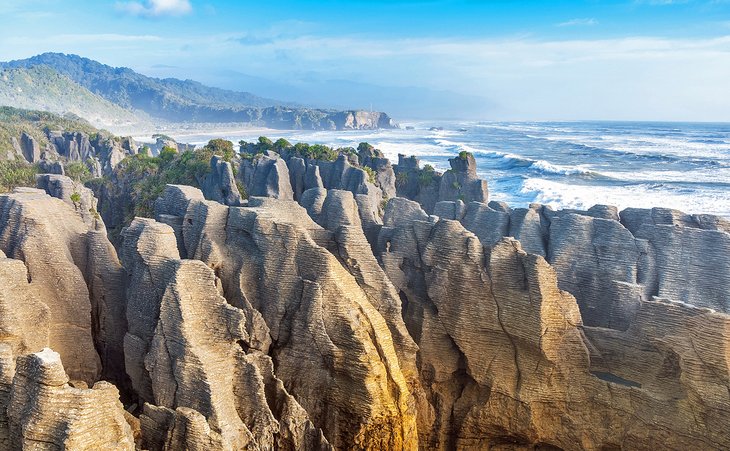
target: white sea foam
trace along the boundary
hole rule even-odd
[[[538,160],[533,162],[530,166],[531,169],[534,169],[546,174],[565,175],[587,175],[593,173],[586,165],[568,166],[553,164],[543,160]]]
[[[365,140],[378,148],[395,164],[398,154],[413,155],[442,171],[450,168],[447,159],[463,151],[471,152],[477,159],[480,174],[490,182],[490,197],[519,206],[532,202],[540,202],[563,208],[587,208],[596,203],[611,203],[623,208],[629,206],[647,207],[666,206],[690,212],[704,212],[730,216],[730,126],[698,126],[690,124],[675,126],[644,124],[577,123],[573,124],[527,123],[439,123],[417,122],[415,130],[307,131],[292,131],[248,129],[213,130],[209,133],[187,130],[165,132],[181,141],[203,144],[210,139],[222,137],[236,143],[240,140],[254,141],[262,134],[274,140],[283,137],[293,143],[302,142],[324,144],[336,147],[356,146]],[[445,130],[428,130],[431,125],[443,125]],[[569,182],[580,178],[581,186]],[[456,131],[463,127],[469,131]]]
[[[707,213],[730,217],[730,190],[704,190],[695,192],[689,195],[662,184],[642,184],[626,186],[574,185],[536,178],[529,178],[523,182],[517,195],[524,198],[527,203],[535,202],[551,206],[556,209],[565,208],[586,209],[597,204],[616,205],[620,210],[628,207],[649,208],[659,206],[676,209],[689,213]],[[518,199],[512,198],[513,203]]]

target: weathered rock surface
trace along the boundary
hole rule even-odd
[[[408,157],[399,153],[399,159],[398,163],[394,168],[396,179],[396,192],[397,196],[416,201],[419,203],[426,212],[432,213],[436,203],[440,200],[439,192],[442,176],[442,174],[433,170],[421,169],[419,159],[414,156]]]
[[[40,161],[41,157],[41,153],[40,146],[36,139],[24,132],[20,135],[20,146],[22,153],[24,157],[28,162],[33,163]]]
[[[98,382],[91,388],[76,388],[70,385],[59,355],[48,348],[40,352],[18,357],[7,409],[8,431],[8,449],[28,449],[47,450],[58,449],[81,450],[135,450],[134,440],[130,426],[125,419],[124,410],[119,400],[119,392],[111,383]],[[9,362],[3,355],[1,365]]]
[[[76,213],[88,227],[105,232],[106,229],[100,215],[97,213],[97,200],[91,190],[67,177],[62,175],[50,174],[42,174],[37,177],[37,187],[43,190],[51,196],[62,200],[73,208]]]
[[[586,211],[567,210],[557,211],[535,203],[526,209],[497,210],[478,202],[471,202],[467,207],[461,222],[468,229],[477,235],[486,247],[494,246],[502,237],[510,236],[519,240],[525,251],[545,257],[556,270],[561,288],[575,294],[587,325],[623,329],[627,327],[640,300],[663,299],[716,309],[730,314],[730,305],[724,288],[730,281],[730,260],[727,256],[730,245],[728,221],[709,215],[689,215],[670,209],[628,209],[618,213],[613,206],[595,206]]]
[[[221,186],[235,186],[230,167],[214,159],[207,192],[169,184],[155,204],[155,220],[137,218],[122,233],[119,261],[100,220],[90,216],[96,200],[60,174],[40,176],[37,189],[19,189],[0,200],[0,448],[136,449],[555,449],[578,450],[729,449],[730,425],[730,317],[726,291],[730,283],[730,221],[664,209],[619,211],[609,206],[557,211],[538,204],[513,209],[500,202],[486,202],[486,190],[467,156],[458,157],[449,176],[419,168],[416,160],[403,158],[395,168],[397,189],[422,203],[395,196],[382,207],[383,181],[370,182],[354,156],[341,155],[336,162],[314,162],[292,157],[285,161],[272,153],[251,161],[246,186],[259,186],[268,197],[252,197],[242,206],[229,206]],[[363,147],[359,162],[373,169],[381,155]],[[123,141],[110,147],[129,153],[134,146]]]
[[[23,298],[9,296],[10,308],[19,312],[24,308],[41,312],[48,308],[47,320],[38,324],[38,340],[28,351],[37,352],[39,346],[53,347],[60,353],[71,378],[93,384],[102,373],[110,380],[123,384],[123,366],[122,339],[125,329],[123,295],[125,288],[119,275],[120,268],[114,249],[106,238],[106,231],[90,229],[69,205],[38,190],[25,188],[0,197],[0,249],[9,257],[22,261],[27,269],[28,276],[21,279],[28,287],[21,290],[30,294],[30,305],[20,307],[14,304],[23,303]],[[47,342],[41,343],[41,338],[47,328]]]
[[[461,200],[465,202],[475,201],[484,203],[488,201],[488,193],[487,182],[477,176],[476,167],[476,162],[472,154],[465,153],[448,160],[452,168],[444,173],[440,183],[439,194],[439,200],[443,201],[454,200]]]
[[[336,447],[389,448],[414,448],[418,446],[414,400],[401,368],[388,323],[353,276],[326,247],[335,245],[332,234],[318,226],[297,203],[273,199],[250,198],[249,207],[234,208],[207,201],[190,201],[183,224],[184,243],[189,256],[204,261],[220,277],[223,294],[228,301],[245,312],[249,339],[248,348],[271,354],[279,378],[306,411],[314,424],[322,429],[329,442]]]
[[[125,264],[138,290],[130,293],[128,316],[130,332],[125,340],[130,376],[149,412],[168,412],[162,417],[170,417],[162,424],[155,414],[145,414],[142,426],[146,436],[155,437],[158,428],[167,429],[167,437],[162,445],[159,439],[151,439],[149,445],[156,449],[196,449],[206,447],[217,449],[242,449],[248,447],[294,449],[309,446],[311,450],[327,444],[320,434],[309,421],[305,411],[278,385],[268,356],[247,355],[244,350],[250,348],[244,312],[228,304],[218,292],[214,272],[199,260],[178,260],[174,234],[170,227],[151,220],[136,219],[124,233]],[[270,410],[265,392],[268,387],[275,405],[290,403],[288,410],[277,409],[278,417]]]
[[[389,199],[396,196],[396,180],[395,173],[390,162],[381,151],[366,143],[362,143],[358,148],[358,155],[360,165],[371,168],[375,173],[375,184],[382,190],[384,199]]]
[[[210,163],[211,171],[206,176],[201,186],[201,189],[207,199],[213,200],[227,205],[234,206],[240,205],[242,199],[235,181],[231,164],[223,160],[217,156],[213,156]]]
[[[274,152],[269,152],[265,155],[258,155],[251,160],[243,160],[239,173],[240,178],[249,196],[262,196],[290,200],[294,199],[294,195],[291,184],[289,171],[286,162],[282,159]]]
[[[404,296],[404,317],[409,330],[419,346],[419,370],[433,410],[418,410],[422,446],[441,449],[468,448],[551,446],[566,449],[682,449],[699,445],[705,449],[722,449],[728,447],[724,412],[730,404],[730,393],[727,389],[728,371],[726,353],[711,350],[725,349],[728,315],[679,304],[637,299],[629,327],[622,330],[582,326],[579,307],[571,295],[558,289],[558,276],[542,257],[523,252],[518,242],[505,238],[485,250],[478,238],[455,221],[410,221],[386,216],[381,236],[382,260],[387,274]],[[576,214],[564,218],[576,221]]]

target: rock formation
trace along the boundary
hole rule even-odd
[[[39,143],[31,136],[27,133],[23,132],[20,137],[20,147],[23,155],[26,160],[30,163],[34,163],[40,161],[41,157],[41,153]]]
[[[268,356],[244,353],[250,347],[244,312],[228,304],[218,292],[214,272],[199,260],[178,260],[174,231],[169,226],[150,220],[136,219],[125,232],[123,257],[135,291],[129,290],[128,315],[129,332],[125,338],[125,353],[132,382],[144,405],[142,429],[149,436],[158,435],[160,429],[168,431],[165,439],[150,439],[149,446],[156,449],[193,449],[205,447],[216,449],[241,449],[249,447],[295,449],[303,447],[313,449],[326,445],[326,441],[308,419],[306,413],[281,386],[275,376]],[[273,408],[277,415],[270,409],[265,393],[267,389],[271,392],[273,406],[289,403],[288,409]]]
[[[514,239],[504,238],[486,250],[477,237],[464,229],[457,221],[434,218],[426,221],[386,216],[380,240],[384,268],[403,296],[405,323],[419,345],[419,368],[433,411],[420,413],[421,443],[434,448],[488,448],[508,443],[518,446],[541,444],[567,449],[650,449],[655,446],[683,450],[699,440],[705,449],[721,449],[728,446],[721,413],[730,401],[725,354],[708,355],[725,347],[727,315],[679,303],[638,299],[629,326],[621,330],[583,326],[578,305],[570,294],[558,289],[558,276],[541,256],[525,253]],[[707,412],[701,421],[686,421],[687,412]],[[630,291],[619,291],[614,296],[631,295]],[[606,317],[622,316],[605,310]]]
[[[0,248],[8,257],[22,261],[27,269],[28,286],[21,286],[15,291],[25,292],[33,302],[25,306],[21,292],[13,296],[13,290],[8,290],[8,308],[27,318],[33,313],[20,313],[22,309],[29,309],[44,318],[34,336],[34,345],[25,348],[34,353],[47,345],[61,354],[65,367],[72,379],[84,381],[91,386],[102,373],[107,379],[124,385],[122,339],[126,325],[124,314],[123,295],[125,288],[120,277],[120,267],[114,249],[106,238],[106,231],[93,229],[84,223],[71,206],[38,190],[21,188],[14,193],[0,196]]]
[[[258,155],[252,160],[243,160],[239,174],[249,196],[260,196],[292,200],[294,195],[292,189],[289,173],[286,163],[274,152],[270,152],[265,155]]]
[[[396,196],[396,179],[394,171],[389,161],[381,151],[366,143],[361,143],[358,149],[359,162],[362,166],[371,168],[375,174],[375,184],[382,190],[384,199],[389,199]]]
[[[81,219],[91,228],[106,232],[102,219],[97,211],[97,200],[94,196],[92,191],[81,184],[63,175],[47,174],[42,174],[37,177],[37,187],[54,197],[63,200],[66,204],[70,205]]]
[[[40,352],[18,357],[7,409],[8,432],[7,449],[62,449],[91,451],[96,450],[135,450],[133,435],[120,402],[118,390],[109,382],[97,382],[90,390],[81,384],[70,385],[59,355],[48,348]],[[4,364],[8,361],[0,357]]]
[[[419,203],[426,212],[433,212],[435,205],[439,200],[439,190],[442,174],[435,171],[431,168],[420,168],[420,161],[414,156],[408,157],[399,153],[399,159],[398,163],[394,168],[396,179],[396,190],[397,196],[413,200]]]
[[[477,176],[476,167],[476,162],[472,154],[464,152],[449,160],[451,169],[442,174],[435,171],[430,165],[420,169],[420,161],[415,157],[408,157],[399,154],[399,163],[395,167],[397,196],[417,201],[429,214],[433,213],[437,203],[444,201],[460,201],[467,203],[473,201],[485,203],[488,201],[488,193],[487,182]]]
[[[331,234],[312,221],[305,210],[292,201],[250,198],[248,207],[234,208],[207,201],[189,201],[183,224],[184,244],[189,257],[201,260],[214,269],[221,282],[222,293],[232,305],[244,310],[249,341],[246,347],[271,355],[279,377],[286,388],[309,414],[313,423],[322,429],[329,442],[337,448],[356,446],[366,448],[416,448],[418,443],[414,400],[401,368],[387,321],[358,284],[356,279],[327,248],[334,245]],[[168,210],[157,214],[171,214]]]
[[[486,183],[480,180],[468,154],[452,159],[452,170],[441,175],[403,156],[393,171],[398,195],[380,204],[390,183],[389,165],[376,150],[361,145],[359,158],[346,151],[331,163],[269,153],[242,163],[239,181],[254,195],[244,202],[232,195],[236,186],[231,166],[215,157],[201,189],[169,184],[154,203],[154,219],[136,217],[120,234],[118,259],[90,193],[62,175],[40,175],[37,189],[21,188],[0,198],[0,449],[146,449],[150,450],[303,449],[554,449],[577,450],[730,449],[730,352],[730,308],[726,297],[730,278],[730,221],[664,209],[618,211],[610,206],[558,211],[536,204],[517,209],[487,199]],[[118,148],[128,153],[133,145],[119,141]]]
[[[231,164],[223,160],[217,156],[213,156],[210,163],[211,167],[211,171],[206,176],[202,184],[201,188],[207,199],[213,200],[231,206],[238,206],[241,202],[241,196],[235,182],[234,176]]]

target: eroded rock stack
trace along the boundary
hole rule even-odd
[[[525,253],[515,239],[503,238],[485,250],[478,238],[456,221],[420,215],[419,219],[386,217],[380,240],[384,268],[404,298],[404,316],[410,332],[418,341],[421,376],[435,414],[425,419],[429,433],[424,443],[433,448],[486,448],[503,442],[523,446],[541,443],[568,449],[648,449],[657,445],[680,450],[700,441],[705,449],[723,449],[730,438],[718,429],[704,430],[723,416],[716,414],[728,405],[727,378],[726,357],[710,350],[725,348],[727,315],[675,302],[638,299],[629,325],[623,330],[584,326],[578,305],[572,295],[559,289],[558,275],[541,256]],[[706,421],[686,421],[685,414],[706,411]],[[614,291],[613,298],[632,295],[631,291]],[[620,313],[604,310],[605,318],[621,317]],[[711,382],[703,374],[724,374]]]
[[[119,256],[107,238],[103,222],[92,215],[96,200],[59,174],[40,177],[37,189],[20,189],[0,199],[0,449],[364,449],[730,449],[730,352],[730,314],[726,295],[730,280],[730,223],[719,218],[660,209],[618,211],[612,207],[556,211],[540,205],[514,209],[489,199],[468,154],[452,159],[452,171],[442,175],[420,167],[415,159],[402,158],[394,170],[396,192],[421,202],[395,196],[381,206],[393,169],[374,149],[361,148],[358,162],[374,170],[377,180],[343,154],[335,162],[317,162],[270,153],[244,164],[239,179],[252,196],[246,202],[231,198],[222,188],[235,186],[231,165],[214,159],[207,191],[169,184],[155,204],[155,219],[135,218],[121,234]]]

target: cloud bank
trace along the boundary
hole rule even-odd
[[[192,6],[189,0],[146,0],[142,2],[137,1],[123,2],[118,2],[116,7],[120,10],[133,15],[158,17],[161,16],[178,16],[187,14],[192,11]]]

